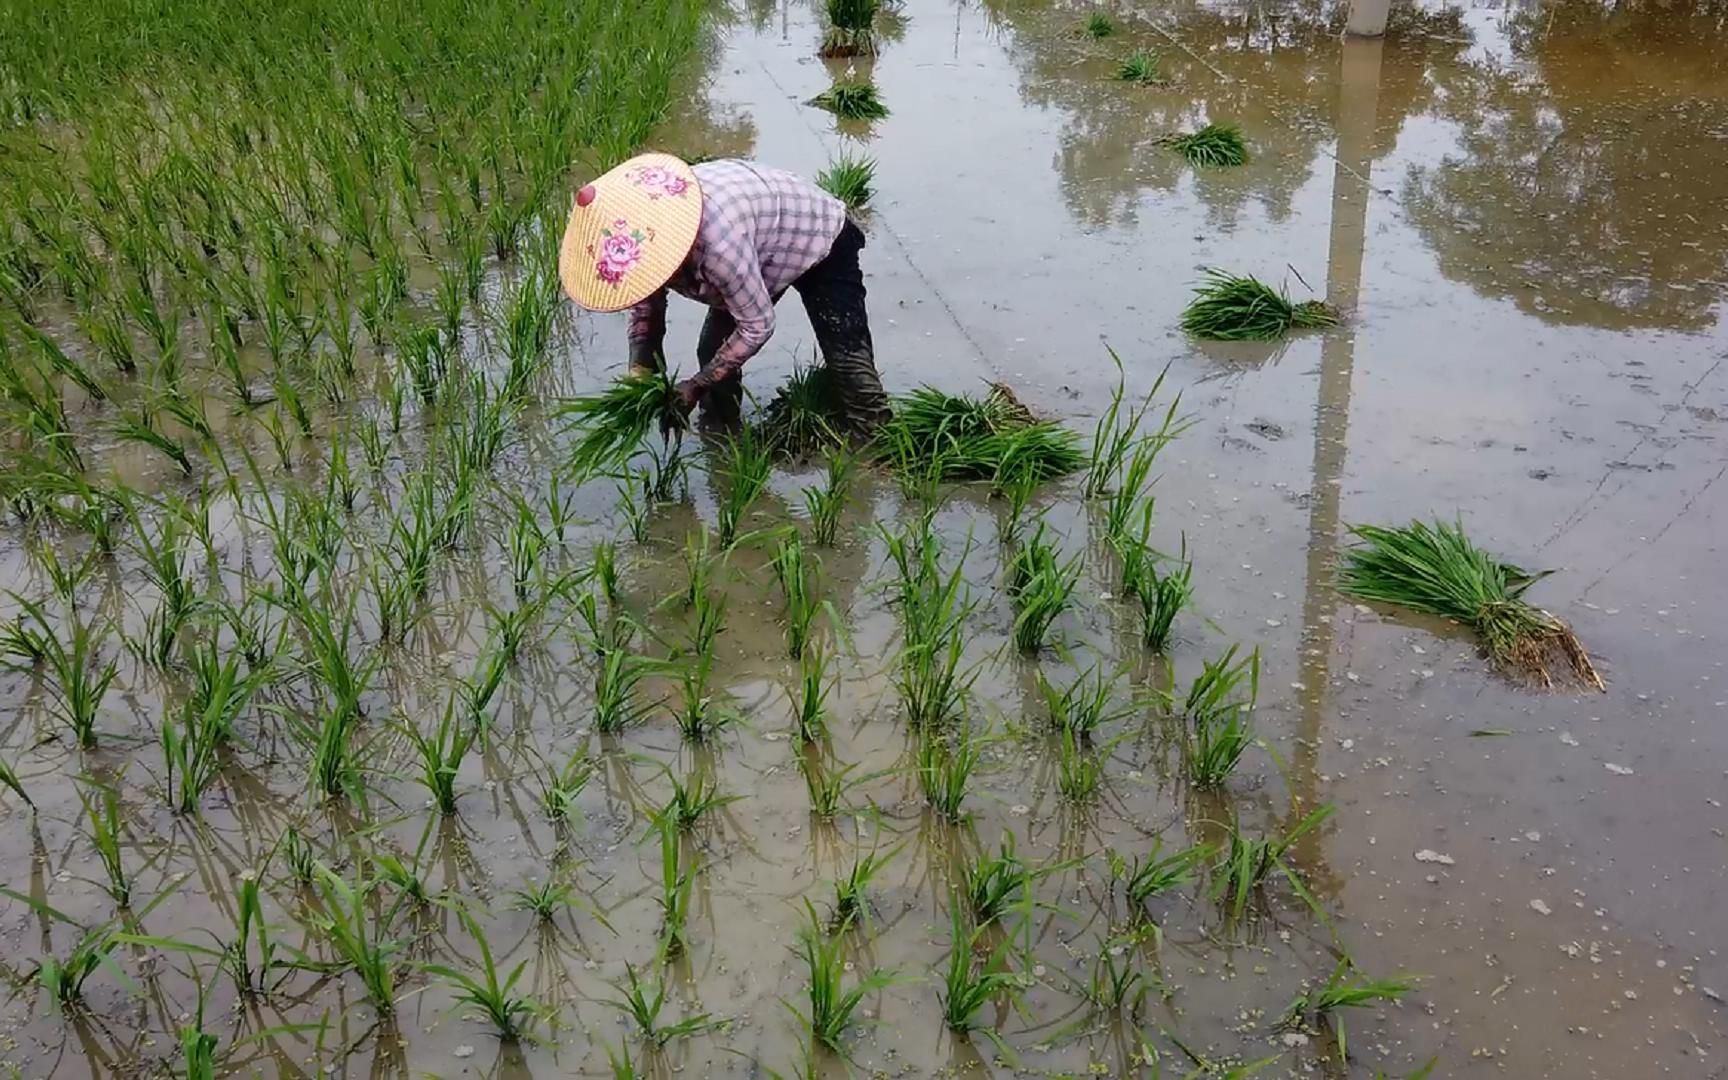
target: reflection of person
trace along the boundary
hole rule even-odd
[[[826,361],[836,414],[848,426],[867,433],[886,419],[887,404],[874,361],[858,255],[866,241],[840,201],[802,177],[744,161],[722,160],[690,166],[669,155],[647,153],[623,164],[579,190],[560,253],[560,273],[566,290],[577,303],[597,312],[630,309],[629,339],[631,372],[660,371],[668,289],[709,306],[697,349],[700,371],[677,385],[678,404],[686,412],[701,402],[705,413],[724,421],[737,416],[742,365],[760,350],[775,330],[775,303],[788,287],[799,291]]]

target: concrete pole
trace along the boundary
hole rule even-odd
[[[1349,10],[1346,31],[1348,35],[1367,37],[1379,37],[1384,34],[1388,19],[1390,0],[1351,0]]]

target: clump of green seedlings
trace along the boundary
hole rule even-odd
[[[1057,745],[1057,788],[1061,796],[1069,802],[1082,806],[1090,802],[1097,793],[1103,781],[1103,766],[1099,754],[1079,741],[1073,732],[1065,730],[1059,733]]]
[[[824,485],[805,488],[802,495],[811,523],[812,542],[821,547],[830,547],[834,545],[838,532],[840,519],[845,507],[857,461],[856,456],[843,447],[835,447],[827,458]]]
[[[1248,159],[1246,144],[1240,129],[1234,125],[1210,122],[1193,132],[1169,136],[1162,141],[1165,145],[1179,153],[1192,165],[1204,168],[1243,166]]]
[[[662,916],[659,934],[659,949],[662,956],[670,958],[682,955],[689,945],[688,925],[694,882],[694,868],[685,865],[679,824],[671,815],[662,814],[656,819],[655,830],[658,834],[661,857],[661,891],[658,901]]]
[[[44,666],[55,697],[50,711],[63,724],[80,750],[94,750],[97,746],[97,721],[104,697],[119,673],[116,659],[99,660],[107,627],[99,627],[93,618],[81,620],[74,609],[67,612],[66,639],[39,603],[14,595],[22,610],[9,633],[8,652],[29,657]]]
[[[982,959],[977,958],[977,947],[985,932],[984,926],[968,928],[962,908],[954,904],[951,908],[951,934],[949,955],[939,996],[942,1005],[944,1022],[951,1031],[964,1034],[980,1027],[978,1014],[989,1002],[1014,991],[1018,984],[1018,977],[1009,967],[1005,958],[1008,943],[1000,942]]]
[[[1505,673],[1553,687],[1555,667],[1562,664],[1573,678],[1599,690],[1606,688],[1581,642],[1563,620],[1526,602],[1524,592],[1546,574],[1529,573],[1480,549],[1465,534],[1460,523],[1449,525],[1436,520],[1432,527],[1417,520],[1404,527],[1355,526],[1350,530],[1360,543],[1347,550],[1339,581],[1340,590],[1358,599],[1398,605],[1456,621],[1474,631],[1489,659]]]
[[[1224,786],[1255,737],[1250,720],[1258,695],[1260,660],[1258,648],[1238,662],[1238,646],[1232,645],[1217,659],[1205,663],[1202,673],[1192,681],[1181,709],[1185,724],[1184,754],[1189,782],[1200,789]],[[1246,697],[1237,694],[1246,685]]]
[[[698,774],[690,784],[686,785],[675,776],[669,775],[673,790],[667,802],[655,816],[656,823],[669,821],[675,829],[681,832],[693,830],[714,811],[738,800],[739,796],[724,796],[719,793],[717,781],[705,774]]]
[[[865,208],[873,197],[876,166],[874,159],[862,156],[844,155],[830,164],[828,168],[819,173],[816,179],[818,186],[833,195],[851,209],[856,210]]]
[[[722,449],[723,460],[716,466],[723,484],[717,514],[717,537],[722,547],[731,547],[739,536],[739,529],[757,499],[766,488],[773,469],[772,449],[766,440],[746,424],[733,436],[726,440]]]
[[[977,672],[964,666],[967,626],[974,608],[963,576],[964,552],[951,571],[943,572],[940,563],[941,546],[928,515],[923,515],[897,533],[881,532],[897,574],[894,594],[901,624],[902,648],[895,682],[909,722],[915,729],[934,729],[962,715]]]
[[[1086,36],[1096,40],[1100,40],[1112,36],[1116,30],[1115,23],[1108,14],[1102,11],[1092,11],[1087,17],[1083,25],[1083,31]]]
[[[813,636],[816,616],[826,609],[836,626],[840,620],[829,603],[816,599],[812,573],[796,532],[789,532],[781,539],[771,563],[785,599],[786,639],[789,658],[801,659]]]
[[[1339,322],[1336,310],[1320,300],[1293,302],[1285,291],[1276,290],[1252,276],[1232,274],[1216,268],[1205,270],[1204,281],[1195,290],[1195,297],[1184,310],[1181,324],[1184,331],[1200,339],[1222,341],[1274,341],[1295,330],[1331,327]]]
[[[798,685],[793,695],[795,734],[800,743],[807,743],[821,738],[827,731],[827,704],[832,692],[832,685],[829,675],[829,654],[819,640],[806,647],[800,657]]]
[[[1192,579],[1193,567],[1185,552],[1176,568],[1160,572],[1157,557],[1142,544],[1128,548],[1134,555],[1124,557],[1124,586],[1138,601],[1141,617],[1141,639],[1145,647],[1156,653],[1166,652],[1176,617],[1190,603],[1193,593]]]
[[[857,763],[838,768],[826,767],[817,754],[806,751],[798,756],[799,768],[805,779],[812,815],[820,820],[829,821],[838,816],[844,808],[844,799],[847,791],[865,778],[853,779],[851,774],[859,767]]]
[[[856,857],[848,873],[834,883],[834,902],[830,920],[830,929],[838,932],[864,920],[869,914],[868,890],[871,884],[899,850],[898,846],[884,853],[875,851]]]
[[[606,735],[616,734],[646,717],[652,710],[652,704],[642,699],[638,691],[643,680],[656,671],[663,669],[664,664],[630,651],[630,630],[621,630],[617,639],[605,643],[601,649],[596,676],[594,698],[595,730]]]
[[[1112,708],[1115,687],[1124,673],[1107,671],[1102,665],[1096,664],[1083,672],[1064,688],[1059,690],[1040,670],[1037,676],[1037,686],[1048,708],[1052,725],[1060,732],[1071,733],[1082,741],[1090,741],[1095,731],[1104,725],[1133,716],[1135,709],[1132,704]]]
[[[958,887],[975,925],[981,928],[1002,920],[1006,915],[1030,901],[1033,883],[1044,875],[1044,871],[1034,871],[1017,853],[1015,835],[1010,832],[1005,834],[994,854],[982,852],[962,868]]]
[[[563,767],[552,774],[545,787],[545,803],[548,816],[556,821],[566,821],[575,816],[577,801],[596,771],[595,763],[587,754],[578,752],[572,755]]]
[[[568,462],[572,474],[579,478],[591,477],[621,465],[636,451],[649,431],[658,424],[680,425],[683,419],[677,408],[673,381],[663,372],[641,372],[615,380],[608,388],[597,394],[564,400],[557,410],[579,433]]]
[[[830,935],[812,905],[806,900],[807,924],[800,932],[797,952],[804,961],[808,972],[807,1005],[804,1010],[788,1005],[801,1022],[814,1042],[837,1053],[843,1052],[844,1037],[865,997],[893,984],[897,977],[889,971],[873,971],[847,986],[846,979],[847,964],[843,936]]]
[[[1080,448],[1075,433],[1055,423],[1037,420],[1005,385],[993,384],[982,399],[951,394],[925,386],[893,400],[893,415],[877,436],[878,455],[897,471],[915,475],[927,469],[943,480],[991,480],[1004,475],[1006,462],[1014,465],[1008,472],[1037,484],[1084,469],[1088,458]]]
[[[458,908],[458,918],[480,952],[480,963],[477,971],[472,974],[447,965],[429,963],[422,970],[447,984],[453,992],[458,1007],[466,1006],[484,1014],[494,1026],[500,1039],[509,1042],[519,1041],[548,1010],[528,996],[516,991],[529,962],[525,957],[501,979],[488,938],[466,909]]]
[[[874,23],[881,5],[879,0],[826,0],[827,26],[819,50],[821,56],[831,58],[874,55],[876,51]]]
[[[1163,855],[1163,839],[1155,839],[1151,850],[1144,859],[1136,858],[1133,863],[1121,865],[1121,873],[1129,900],[1137,906],[1194,880],[1199,869],[1216,854],[1216,848],[1210,845],[1194,844],[1168,855]]]
[[[981,739],[963,726],[959,732],[951,736],[935,730],[926,730],[920,735],[915,758],[917,776],[928,806],[940,817],[953,823],[964,819],[963,804],[969,789],[970,781],[982,757]]]
[[[1280,873],[1312,907],[1316,903],[1293,869],[1284,862],[1284,857],[1301,838],[1320,826],[1334,811],[1329,803],[1317,808],[1283,834],[1249,839],[1234,824],[1230,829],[1228,841],[1211,872],[1211,890],[1213,898],[1223,904],[1232,921],[1239,921],[1245,913],[1256,890],[1260,889],[1274,872]]]
[[[663,980],[645,984],[634,965],[627,962],[625,983],[613,985],[621,996],[606,1002],[634,1023],[644,1041],[657,1050],[675,1039],[691,1037],[720,1025],[705,1012],[674,1022],[662,1023],[660,1018],[667,997]],[[624,1075],[635,1076],[634,1070]]]
[[[366,882],[351,884],[320,864],[314,877],[314,887],[320,902],[318,912],[311,915],[309,921],[343,965],[357,974],[372,1006],[381,1016],[393,1015],[396,1003],[396,990],[400,969],[397,957],[401,943],[386,937],[394,906],[379,913],[368,900],[370,889]]]
[[[1047,539],[1045,525],[1041,520],[1034,534],[1020,545],[1009,561],[1007,573],[1007,592],[1016,610],[1012,638],[1023,653],[1035,653],[1045,646],[1051,628],[1059,616],[1070,606],[1079,578],[1082,560],[1078,554],[1065,561],[1061,559],[1054,544]]]
[[[201,798],[220,772],[222,751],[228,746],[238,720],[262,679],[256,671],[243,678],[239,670],[244,659],[237,653],[224,654],[213,641],[192,649],[193,691],[176,715],[171,712],[163,716],[160,736],[165,766],[165,782],[172,807],[180,814],[196,814]]]
[[[436,809],[445,816],[456,814],[458,794],[456,781],[462,763],[474,741],[477,726],[470,723],[466,715],[459,715],[457,709],[458,695],[452,694],[448,699],[438,724],[428,735],[419,724],[411,722],[403,724],[403,731],[414,748],[420,769],[419,780],[429,793]]]
[[[99,786],[97,797],[93,799],[80,792],[89,828],[89,837],[104,871],[106,881],[104,888],[117,906],[123,909],[129,907],[131,896],[131,884],[121,856],[121,847],[124,840],[123,823],[118,793],[114,785]]]
[[[846,78],[838,80],[828,89],[810,100],[810,104],[830,112],[844,120],[876,120],[886,118],[890,111],[880,98],[875,84],[868,79]]]
[[[1286,1011],[1281,1025],[1288,1027],[1317,1027],[1320,1022],[1329,1022],[1334,1030],[1340,1061],[1348,1061],[1347,1035],[1341,1009],[1372,1007],[1384,1002],[1397,1002],[1416,988],[1416,981],[1407,975],[1376,980],[1358,971],[1349,956],[1344,956],[1338,962],[1325,983],[1317,988],[1308,988],[1298,994]]]
[[[778,454],[792,459],[803,458],[824,448],[837,448],[842,446],[830,372],[824,363],[796,366],[791,376],[780,387],[764,409],[759,428],[765,440],[771,443]]]
[[[1157,54],[1142,48],[1131,53],[1118,64],[1116,75],[1119,80],[1142,86],[1162,85],[1166,80],[1163,74],[1160,60]]]

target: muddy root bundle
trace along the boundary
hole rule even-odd
[[[1338,322],[1337,313],[1322,301],[1292,302],[1285,292],[1273,289],[1252,276],[1231,274],[1214,268],[1206,270],[1206,281],[1195,290],[1195,297],[1183,312],[1182,327],[1186,332],[1203,339],[1225,341],[1278,339],[1291,330],[1330,327]]]
[[[592,476],[624,463],[634,454],[651,428],[665,420],[682,427],[682,418],[675,409],[674,384],[666,374],[659,372],[622,377],[600,393],[566,400],[559,406],[558,413],[580,432],[570,459],[571,468],[578,477]]]
[[[1038,420],[1004,384],[993,384],[983,398],[972,398],[923,387],[895,400],[893,416],[878,438],[882,455],[893,468],[914,470],[939,469],[943,480],[998,479],[1007,467],[1036,483],[1084,469],[1088,460],[1074,433],[1054,423]]]
[[[1432,527],[1418,521],[1402,528],[1355,526],[1350,531],[1361,543],[1347,551],[1339,588],[1358,599],[1394,604],[1454,620],[1472,629],[1489,658],[1507,674],[1553,688],[1556,668],[1598,691],[1606,687],[1575,634],[1563,620],[1524,601],[1523,594],[1541,576],[1502,562],[1473,545],[1459,526],[1436,521]]]

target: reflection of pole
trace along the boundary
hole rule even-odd
[[[1350,320],[1358,304],[1364,247],[1383,43],[1379,38],[1346,38],[1342,41],[1336,153],[1331,212],[1326,298],[1343,319],[1343,326],[1326,334],[1323,342],[1316,418],[1300,668],[1302,675],[1301,735],[1292,753],[1293,822],[1316,804],[1318,777],[1317,761],[1333,639],[1333,579],[1340,512],[1340,485],[1344,463],[1356,334]]]
[[[1389,8],[1389,0],[1351,0],[1346,29],[1348,35],[1378,38],[1384,34],[1388,20]]]

